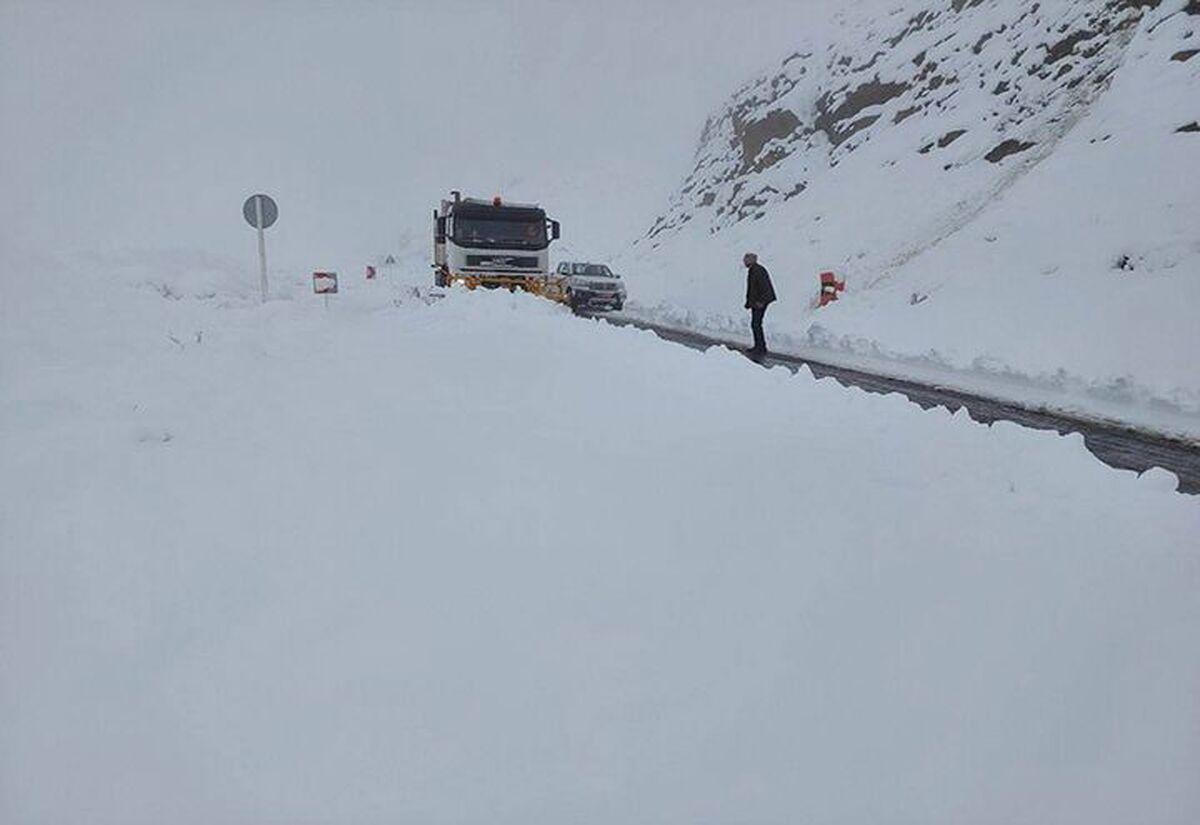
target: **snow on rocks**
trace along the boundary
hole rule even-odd
[[[350,279],[328,310],[288,279],[266,306],[142,290],[141,277],[45,263],[5,308],[0,393],[0,644],[6,665],[0,671],[0,821],[615,822],[833,821],[1187,823],[1199,816],[1200,734],[1193,723],[1200,665],[1194,634],[1200,620],[1200,508],[1158,471],[1140,477],[1104,467],[1074,438],[973,421],[780,370],[760,370],[733,353],[668,347],[649,333],[586,322],[526,295],[454,291],[432,302],[392,271],[370,283]]]
[[[620,263],[630,285],[631,308],[652,316],[685,313],[713,328],[742,326],[740,254],[755,249],[772,272],[781,300],[768,314],[768,336],[802,353],[823,350],[825,360],[879,355],[877,368],[898,375],[941,367],[940,381],[969,390],[1007,388],[1011,399],[1037,404],[1057,393],[1056,407],[1200,439],[1200,373],[1191,354],[1200,350],[1200,249],[1195,230],[1200,192],[1183,170],[1196,167],[1197,141],[1177,127],[1195,118],[1200,62],[1176,57],[1195,39],[1196,15],[1180,13],[1181,3],[1063,2],[1051,4],[907,2],[901,14],[845,22],[839,41],[790,55],[777,70],[748,85],[708,121],[697,152],[696,166],[658,222]],[[818,311],[814,306],[819,271],[832,268],[849,282],[841,301]]]

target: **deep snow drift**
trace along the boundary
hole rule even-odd
[[[156,259],[9,262],[30,277],[14,281],[2,306],[0,410],[0,821],[7,823],[490,822],[1194,823],[1200,816],[1200,737],[1194,700],[1200,690],[1200,507],[1159,470],[1139,477],[1102,466],[1076,438],[994,426],[754,365],[728,352],[694,353],[641,333],[573,319],[558,307],[520,295],[454,293],[439,301],[403,283],[347,280],[327,311],[298,282],[277,284],[277,300],[257,306],[254,274],[183,255]]]
[[[767,315],[775,346],[819,358],[1135,423],[1200,439],[1200,238],[1197,234],[1200,94],[1200,18],[1196,3],[1068,0],[1036,4],[984,0],[916,1],[889,15],[853,16],[831,42],[802,48],[740,91],[706,123],[692,171],[665,212],[622,263],[641,313],[692,327],[742,330],[740,253],[756,249],[773,273],[782,301]],[[831,268],[849,283],[842,302],[814,310],[818,272]]]

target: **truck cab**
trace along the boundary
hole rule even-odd
[[[535,204],[505,202],[498,196],[490,200],[461,197],[460,193],[453,191],[451,200],[444,200],[434,214],[434,257],[435,283],[439,286],[461,283],[472,289],[477,287],[521,289],[557,300],[563,300],[563,289],[549,271],[549,246],[560,234],[559,222],[548,219],[544,210]]]

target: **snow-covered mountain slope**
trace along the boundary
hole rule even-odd
[[[459,293],[428,303],[425,267],[345,278],[327,310],[302,279],[276,278],[272,302],[258,304],[255,272],[198,253],[172,256],[3,261],[14,279],[0,313],[0,823],[40,823],[581,823],[1057,823],[1189,825],[1200,819],[1200,732],[1194,724],[1199,681],[1200,502],[1175,493],[1171,474],[1117,472],[1093,459],[1079,439],[972,420],[750,363],[726,351],[692,352],[637,331],[584,322],[546,301],[500,292]]]
[[[661,216],[622,262],[643,305],[682,322],[720,327],[741,325],[741,251],[759,251],[783,299],[768,316],[778,346],[875,361],[892,370],[931,369],[969,385],[988,377],[1062,396],[1060,406],[1084,408],[1124,403],[1130,417],[1153,426],[1157,411],[1200,417],[1200,369],[1190,354],[1200,350],[1200,188],[1195,184],[1200,165],[1200,6],[1184,1],[1070,0],[1032,4],[988,0],[910,2],[890,16],[845,21],[838,42],[789,55],[777,69],[745,87],[705,125],[692,172]],[[816,312],[812,306],[819,271],[835,269],[850,285],[841,303]],[[1168,429],[1200,432],[1178,418]]]

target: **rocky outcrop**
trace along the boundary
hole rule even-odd
[[[1013,3],[1003,0],[930,0],[928,7],[908,15],[846,27],[844,43],[831,45],[823,52],[798,52],[787,57],[776,71],[746,86],[704,125],[693,170],[642,241],[653,244],[691,221],[702,222],[712,234],[739,222],[761,218],[776,205],[804,195],[815,179],[844,163],[860,148],[884,137],[907,144],[912,155],[944,158],[934,169],[945,174],[973,166],[986,175],[1011,174],[1013,164],[1036,164],[1107,86],[1137,25],[1158,0],[1070,0],[1048,3]],[[1188,61],[1196,52],[1183,49],[1173,59]]]

